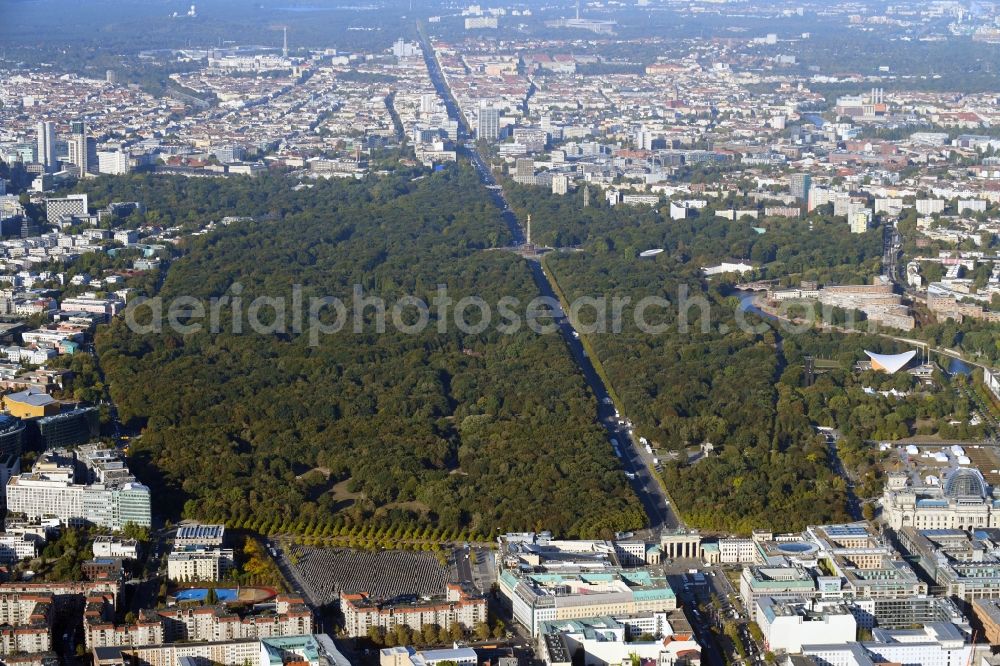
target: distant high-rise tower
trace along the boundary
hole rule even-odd
[[[589,201],[590,197],[589,192],[589,186],[585,186],[583,193],[583,207],[585,208],[589,206]]]
[[[37,124],[37,158],[44,167],[45,171],[50,173],[54,171],[57,164],[55,143],[56,143],[54,122],[48,121],[42,121]]]
[[[492,141],[498,140],[500,135],[500,109],[491,102],[482,99],[479,104],[479,111],[477,123],[477,138],[481,140]]]
[[[529,214],[526,221],[526,245],[530,246],[532,245],[531,236],[531,215]]]
[[[81,121],[73,121],[71,125],[71,136],[68,144],[69,162],[79,167],[80,177],[84,177],[88,174],[96,171],[98,164],[96,149],[96,141],[91,137],[87,136],[86,124]]]
[[[106,82],[113,85],[117,83],[117,73],[115,70],[109,69],[106,72]]]
[[[534,160],[531,158],[518,158],[515,163],[515,179],[519,181],[531,178],[534,176]]]
[[[790,185],[790,194],[800,201],[808,201],[809,191],[811,187],[811,176],[808,174],[797,173],[791,175],[789,179]]]
[[[421,114],[429,114],[435,112],[438,108],[438,104],[437,97],[433,94],[422,94],[420,100],[420,110]]]
[[[551,190],[553,195],[566,195],[569,188],[569,177],[565,174],[555,174],[552,178]]]
[[[283,50],[282,52],[283,58],[288,59],[288,51],[287,30],[287,26],[283,26]]]

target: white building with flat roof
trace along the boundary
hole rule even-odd
[[[763,597],[757,600],[756,621],[764,637],[765,649],[773,652],[800,653],[803,644],[850,642],[856,639],[857,623],[851,611],[844,604],[821,604],[813,600],[799,599],[777,600],[770,597]]]
[[[418,651],[411,647],[397,646],[380,650],[380,666],[435,666],[443,662],[455,663],[459,666],[476,666],[478,659],[475,650],[469,647]]]
[[[167,560],[167,577],[171,580],[179,582],[204,581],[218,581],[234,566],[234,553],[232,549],[188,547],[192,549],[171,552]]]
[[[38,541],[24,534],[18,534],[4,533],[0,535],[0,563],[10,565],[26,558],[33,558],[37,556],[38,552]]]
[[[802,645],[802,654],[811,657],[822,666],[871,666],[875,664],[892,663],[908,666],[963,666],[969,663],[974,646],[966,641],[966,636],[953,623],[928,623],[921,629],[892,630],[873,629],[873,641],[812,644]]]
[[[31,520],[54,518],[64,525],[73,526],[93,525],[118,531],[130,524],[141,527],[151,526],[150,489],[134,479],[115,450],[100,450],[95,447],[82,447],[77,454],[62,450],[47,451],[39,458],[30,473],[11,476],[6,487],[6,505],[9,514],[21,514]],[[87,471],[86,475],[80,474],[81,467]]]
[[[756,562],[758,549],[756,544],[752,539],[746,538],[723,538],[719,540],[720,562],[724,564],[752,564]]]
[[[100,535],[95,538],[92,549],[94,556],[98,558],[105,557],[127,559],[138,559],[138,542],[134,539],[127,539],[106,535]]]

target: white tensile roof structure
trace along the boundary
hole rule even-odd
[[[888,355],[875,353],[865,350],[865,353],[871,360],[872,369],[884,372],[888,374],[893,374],[903,367],[916,355],[917,351],[913,350],[898,354]]]

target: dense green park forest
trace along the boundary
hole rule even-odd
[[[650,295],[670,300],[671,306],[648,309],[646,322],[663,328],[641,331],[632,317],[625,315],[620,334],[595,332],[588,337],[636,432],[660,446],[665,484],[683,518],[695,527],[743,532],[762,526],[784,531],[822,522],[848,519],[849,480],[862,501],[881,493],[883,477],[880,452],[865,439],[896,439],[916,434],[976,435],[982,433],[952,430],[948,417],[968,415],[968,400],[949,390],[920,388],[911,376],[855,372],[852,366],[864,357],[863,350],[897,351],[892,341],[872,335],[787,330],[742,309],[731,277],[704,279],[700,267],[743,258],[758,264],[760,275],[862,282],[879,271],[880,231],[852,235],[844,222],[816,215],[811,221],[762,220],[765,234],[758,234],[745,223],[723,220],[710,213],[684,221],[672,221],[652,208],[596,205],[582,210],[578,196],[556,197],[540,189],[515,186],[511,204],[521,213],[532,213],[533,234],[543,242],[575,246],[582,251],[550,253],[545,264],[569,300],[603,294],[637,301]],[[806,387],[803,364],[806,354],[829,361],[833,365]],[[835,452],[816,427],[836,427],[843,436]],[[710,441],[712,452],[695,460],[693,448]],[[639,250],[664,247],[664,253],[648,258],[637,257]],[[894,389],[907,395],[898,397],[867,393],[864,389],[880,391]],[[591,322],[588,309],[580,311],[583,324]]]
[[[647,206],[610,206],[603,201],[597,190],[591,192],[591,205],[583,208],[581,191],[564,197],[547,195],[543,190],[506,181],[505,189],[515,210],[532,213],[533,237],[538,243],[555,247],[583,247],[629,260],[645,249],[662,248],[683,265],[698,267],[725,261],[743,261],[760,266],[760,277],[780,279],[793,274],[801,278],[831,283],[861,283],[879,274],[882,248],[880,230],[874,229],[864,234],[851,234],[846,223],[817,211],[805,219],[770,218],[733,222],[716,216],[716,210],[726,207],[715,202],[703,209],[698,216],[682,220],[670,220],[668,204],[655,208]],[[758,233],[753,227],[766,229],[766,233]],[[811,232],[804,232],[811,223]]]
[[[595,402],[557,335],[538,335],[524,328],[508,336],[492,326],[481,333],[462,333],[453,325],[438,333],[435,307],[423,333],[399,333],[390,321],[384,333],[375,332],[373,307],[361,334],[346,328],[310,346],[309,334],[234,332],[229,305],[222,309],[222,331],[135,333],[120,318],[97,339],[101,363],[122,419],[146,426],[129,453],[140,478],[153,484],[161,510],[267,532],[308,530],[311,535],[361,523],[413,528],[423,525],[487,536],[501,530],[547,528],[568,536],[595,536],[641,526],[645,518],[595,417]],[[292,285],[302,285],[302,299],[334,295],[349,305],[354,284],[390,303],[407,294],[432,302],[439,284],[447,285],[449,296],[477,295],[492,305],[505,295],[528,302],[537,294],[521,258],[489,249],[508,240],[495,209],[470,169],[453,167],[429,176],[411,170],[363,181],[317,181],[312,188],[294,191],[285,177],[223,180],[146,177],[103,179],[87,185],[98,203],[107,198],[145,201],[151,215],[170,225],[237,214],[255,217],[190,240],[168,270],[159,293],[166,301],[182,295],[207,301],[241,284],[244,309],[257,295],[291,298]],[[405,310],[405,322],[413,323],[414,310]]]

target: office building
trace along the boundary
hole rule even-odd
[[[644,566],[647,562],[647,551],[648,547],[645,542],[638,540],[618,540],[614,542],[614,551],[620,565],[624,567],[633,567]]]
[[[724,564],[750,564],[758,562],[757,552],[758,552],[756,543],[750,538],[721,538],[718,543],[719,548],[720,562]]]
[[[340,596],[340,610],[344,617],[345,633],[350,637],[365,637],[371,627],[381,627],[388,630],[403,623],[413,630],[419,630],[425,625],[434,624],[447,630],[457,622],[467,628],[486,621],[487,616],[486,599],[470,595],[458,585],[449,584],[443,597],[396,604],[391,602],[373,599],[362,593],[348,594],[342,592]]]
[[[973,600],[972,605],[972,609],[983,628],[983,633],[982,638],[992,645],[1000,644],[1000,599],[978,598]]]
[[[513,128],[512,135],[515,143],[523,145],[528,153],[543,151],[548,143],[548,131],[538,128]]]
[[[49,121],[40,121],[37,125],[36,129],[37,135],[37,159],[43,165],[45,173],[51,173],[57,170],[58,162],[56,155],[56,141],[55,126],[53,122]]]
[[[871,629],[876,626],[889,629],[909,628],[918,625],[924,625],[936,622],[945,622],[961,626],[968,626],[968,621],[956,604],[947,598],[922,594],[909,597],[866,599],[855,598],[846,600],[858,623],[859,628]]]
[[[801,535],[776,535],[756,532],[752,541],[756,549],[755,559],[761,566],[748,568],[741,583],[741,592],[744,599],[760,599],[771,595],[775,600],[800,598],[808,601],[814,598],[823,603],[845,603],[854,617],[858,627],[869,629],[873,627],[896,628],[934,621],[964,622],[960,612],[951,603],[928,595],[928,586],[916,573],[867,523],[858,523],[811,526]],[[827,575],[819,573],[820,562]],[[753,619],[757,611],[754,607],[750,613]],[[801,594],[795,594],[795,588],[801,588]]]
[[[769,597],[777,601],[783,600],[812,599],[816,594],[817,588],[816,583],[808,571],[800,566],[755,566],[744,568],[741,576],[740,587],[741,598],[750,616],[749,620],[755,620],[760,598]]]
[[[939,214],[943,212],[946,202],[942,199],[916,199],[916,212],[921,215],[928,215]]]
[[[68,161],[77,167],[81,178],[98,171],[98,162],[95,139],[87,135],[86,124],[81,121],[71,122],[71,134],[68,144]]]
[[[6,503],[9,514],[19,514],[31,520],[54,518],[62,525],[75,526],[93,525],[119,531],[129,524],[149,528],[151,521],[149,489],[135,480],[119,458],[114,462],[99,454],[96,446],[82,448],[79,453],[60,450],[44,452],[37,460],[30,473],[13,476],[7,483]],[[116,450],[99,450],[117,456]]]
[[[799,201],[804,202],[808,202],[810,187],[811,189],[811,175],[798,173],[793,174],[789,177],[790,189],[790,194]]]
[[[525,573],[521,574],[505,569],[499,578],[499,589],[505,603],[512,608],[514,618],[536,637],[543,621],[581,618],[669,611],[677,608],[676,595],[665,578],[653,578],[647,570],[628,571],[618,570],[607,570],[591,574]]]
[[[422,50],[418,42],[406,42],[403,38],[399,38],[392,46],[392,53],[394,57],[406,59],[409,58],[417,58],[422,56]]]
[[[596,618],[582,618],[570,620],[556,620],[543,622],[539,632],[539,637],[549,634],[570,630],[574,631],[594,629],[616,639],[636,640],[644,634],[648,634],[657,640],[677,636],[692,635],[692,629],[682,610],[668,612],[643,613],[634,615],[603,616]]]
[[[122,151],[99,151],[96,153],[97,161],[97,172],[102,174],[117,175],[125,175],[129,173],[131,169],[129,153]]]
[[[83,313],[98,316],[102,322],[108,321],[122,310],[126,304],[119,297],[113,294],[107,297],[98,297],[96,292],[88,292],[76,297],[62,299],[59,308],[60,312]]]
[[[534,160],[531,158],[518,158],[515,163],[515,167],[513,170],[513,178],[515,182],[522,184],[535,185],[536,181],[534,170]]]
[[[688,206],[686,202],[682,202],[670,201],[669,206],[669,215],[672,220],[684,220],[692,214],[697,214],[696,210]],[[618,197],[616,192],[616,199],[611,205],[616,205]]]
[[[531,158],[518,158],[515,163],[514,176],[516,181],[518,179],[532,178],[534,175],[534,160]]]
[[[56,224],[62,216],[68,216],[78,218],[83,218],[89,216],[88,198],[88,194],[73,194],[63,198],[48,198],[45,200],[46,210],[46,221],[50,224]]]
[[[190,546],[180,550],[174,550],[167,558],[167,578],[176,582],[209,581],[219,581],[234,565],[234,554],[232,549],[227,549]]]
[[[9,453],[0,454],[0,501],[5,503],[6,497],[6,489],[8,481],[13,477],[21,473],[21,454]]]
[[[19,418],[4,414],[0,414],[0,459],[9,455],[20,456],[23,450],[24,441],[25,425]]]
[[[872,216],[871,211],[866,208],[861,210],[855,210],[849,213],[848,217],[851,233],[858,234],[865,233],[868,229],[870,225]]]
[[[770,597],[763,597],[757,600],[756,621],[764,637],[764,648],[770,652],[800,653],[803,644],[853,642],[857,636],[857,623],[851,611],[843,603],[819,603],[814,600],[796,599],[777,600]]]
[[[498,29],[498,18],[495,16],[478,16],[476,17],[466,17],[464,20],[464,25],[466,30],[486,29]]]
[[[552,178],[552,194],[559,195],[565,195],[568,193],[569,185],[569,177],[564,174],[554,174]]]
[[[902,301],[902,296],[895,293],[893,284],[877,276],[870,285],[827,285],[819,290],[786,290],[770,292],[768,297],[777,300],[788,298],[817,298],[822,304],[850,310],[859,310],[865,313],[869,320],[904,330],[910,330],[916,325],[908,307]]]
[[[477,128],[477,139],[492,142],[498,141],[500,134],[500,124],[501,108],[490,101],[481,100],[478,107]]]
[[[652,663],[673,666],[685,666],[701,664],[701,648],[686,622],[683,628],[666,626],[664,639],[643,641],[635,640],[625,624],[616,618],[604,616],[571,620],[556,620],[543,622],[537,641],[537,654],[547,664],[563,664],[562,655],[578,655],[583,663],[595,666],[618,666],[629,663]]]
[[[385,648],[380,651],[380,657],[379,666],[435,666],[443,662],[460,666],[476,666],[479,662],[478,656],[474,649],[468,647],[445,649],[416,651],[413,647],[398,647]]]
[[[97,407],[92,406],[79,408],[42,417],[30,423],[30,440],[35,441],[44,449],[56,449],[85,443],[98,435],[99,429],[99,412]]]
[[[984,528],[969,532],[958,529],[930,529],[921,530],[911,527],[905,527],[897,532],[900,545],[912,556],[917,558],[917,565],[927,576],[944,589],[946,595],[969,602],[975,599],[1000,597],[1000,531],[995,528]]]
[[[243,160],[246,155],[246,151],[242,146],[234,145],[226,145],[224,146],[213,147],[214,154],[219,161],[224,164],[239,162]]]
[[[874,212],[877,214],[881,213],[894,216],[898,216],[902,214],[904,203],[902,198],[875,198],[874,205]]]
[[[643,205],[653,207],[657,206],[660,201],[660,197],[657,195],[645,194],[623,194],[620,202],[626,205],[634,205],[632,206]]]
[[[33,558],[37,556],[38,552],[38,541],[24,534],[4,533],[0,533],[0,563],[9,566],[14,564],[26,558]]]
[[[802,654],[813,658],[817,663],[835,666],[872,666],[876,664],[895,664],[929,666],[962,666],[970,662],[974,646],[966,641],[966,636],[953,625],[946,623],[932,623],[918,629],[889,630],[878,628],[873,630],[873,640],[860,642],[808,644],[802,646]]]
[[[11,147],[6,149],[8,152],[1,154],[3,159],[9,163],[20,163],[24,165],[32,164],[38,162],[38,149],[37,142],[24,143],[16,144]]]
[[[139,554],[139,549],[138,542],[134,539],[127,539],[105,535],[98,535],[94,540],[92,548],[93,554],[97,558],[137,559]]]

